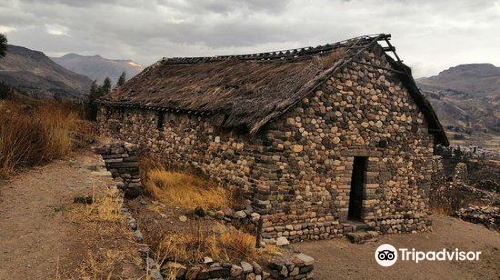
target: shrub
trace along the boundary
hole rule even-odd
[[[462,134],[454,134],[453,137],[454,140],[464,140],[465,138],[466,137]]]
[[[59,104],[53,103],[43,103],[42,105],[32,106],[21,105],[11,101],[5,101],[0,104],[0,176],[4,177],[19,168],[25,167],[29,167],[48,162],[54,159],[61,158],[84,144],[84,139],[92,130],[89,124],[80,120],[77,113]]]
[[[5,82],[0,81],[0,99],[6,99],[10,98],[13,92],[13,91],[12,87],[4,83]]]

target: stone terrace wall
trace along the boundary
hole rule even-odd
[[[365,192],[363,221],[379,232],[388,233],[425,231],[431,227],[426,215],[427,199],[423,191],[430,186],[432,171],[433,138],[427,131],[426,121],[402,84],[388,71],[353,63],[323,85],[317,91],[279,119],[268,126],[256,136],[221,130],[211,125],[210,121],[197,116],[165,113],[163,128],[157,129],[159,112],[132,109],[108,111],[102,107],[98,119],[103,125],[103,132],[115,138],[148,147],[151,152],[166,161],[198,168],[214,179],[241,187],[263,218],[264,224],[264,234],[270,237],[285,236],[292,240],[328,238],[334,236],[341,236],[353,229],[350,224],[344,222],[347,216],[352,168],[354,156],[369,156]],[[388,62],[376,53],[364,53],[364,62],[390,68]]]
[[[111,172],[114,179],[120,181],[117,186],[124,191],[125,198],[131,199],[137,197],[142,191],[142,185],[140,175],[139,165],[137,160],[138,146],[127,143],[110,143],[95,150],[101,155],[105,163],[106,169]]]
[[[314,259],[304,254],[298,254],[285,260],[272,260],[265,268],[253,260],[251,263],[243,261],[238,264],[224,263],[210,263],[206,265],[196,265],[188,268],[180,264],[171,262],[166,264],[164,270],[168,274],[171,270],[177,279],[204,280],[216,280],[220,279],[241,280],[251,279],[260,280],[313,280]]]

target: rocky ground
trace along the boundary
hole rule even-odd
[[[492,159],[477,159],[468,159],[464,162],[460,162],[453,164],[451,160],[446,161],[444,176],[440,179],[435,180],[432,186],[430,200],[433,211],[439,213],[457,217],[465,221],[484,225],[488,228],[494,230],[500,230],[500,187],[500,164],[498,160]]]
[[[332,240],[302,243],[294,246],[304,253],[315,258],[315,276],[317,280],[346,279],[379,279],[383,280],[398,279],[497,279],[500,274],[500,234],[494,231],[489,230],[482,226],[473,224],[449,217],[436,215],[432,217],[434,231],[427,233],[379,236],[378,241],[361,245],[351,243],[345,239],[336,239]],[[451,250],[456,248],[466,251],[481,251],[482,253],[479,261],[424,261],[419,263],[398,261],[391,267],[381,267],[375,260],[374,255],[376,248],[383,244],[390,244],[397,248],[414,248],[420,251],[438,251],[444,248]]]

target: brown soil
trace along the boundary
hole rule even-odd
[[[78,220],[78,216],[70,219],[69,211],[82,206],[73,204],[74,196],[98,195],[109,182],[109,178],[93,175],[91,169],[98,164],[98,157],[92,154],[78,155],[74,160],[62,160],[28,171],[17,176],[0,186],[0,280],[43,279],[71,279],[80,278],[78,273],[85,265],[89,252],[93,252],[97,257],[100,250],[111,247],[116,249],[128,242],[123,232],[118,235],[111,233],[109,228],[105,233],[89,221]],[[104,239],[103,236],[115,238]]]
[[[345,239],[337,239],[325,241],[309,242],[293,245],[298,249],[316,259],[315,270],[315,275],[318,280],[343,279],[436,279],[440,280],[449,279],[499,279],[500,271],[500,236],[498,232],[491,231],[480,225],[471,224],[454,218],[433,215],[434,231],[427,233],[396,235],[387,235],[380,237],[377,242],[360,245],[350,243]],[[414,248],[419,251],[438,251],[443,249],[452,250],[456,248],[465,251],[481,251],[480,261],[423,261],[418,263],[398,260],[392,267],[381,267],[375,260],[374,256],[376,248],[383,244],[390,244],[397,248]]]

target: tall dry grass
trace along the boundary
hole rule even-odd
[[[231,205],[231,194],[228,190],[198,176],[192,174],[179,172],[169,171],[160,168],[149,171],[147,176],[147,180],[145,186],[146,191],[154,198],[165,203],[190,209],[200,206],[206,209],[219,209],[223,207],[227,207]]]
[[[0,177],[5,177],[20,168],[36,166],[67,155],[72,151],[84,144],[84,140],[92,131],[90,124],[80,119],[77,112],[68,108],[63,105],[54,103],[44,103],[40,105],[24,105],[11,101],[3,101],[0,105]]]
[[[263,253],[259,251],[255,248],[255,237],[249,234],[231,227],[231,228],[222,227],[215,231],[207,231],[199,229],[198,231],[192,234],[174,234],[164,236],[161,241],[155,249],[159,260],[163,263],[170,261],[185,263],[196,263],[203,259],[203,257],[209,256],[216,261],[232,261],[244,259],[253,260],[263,257]]]

